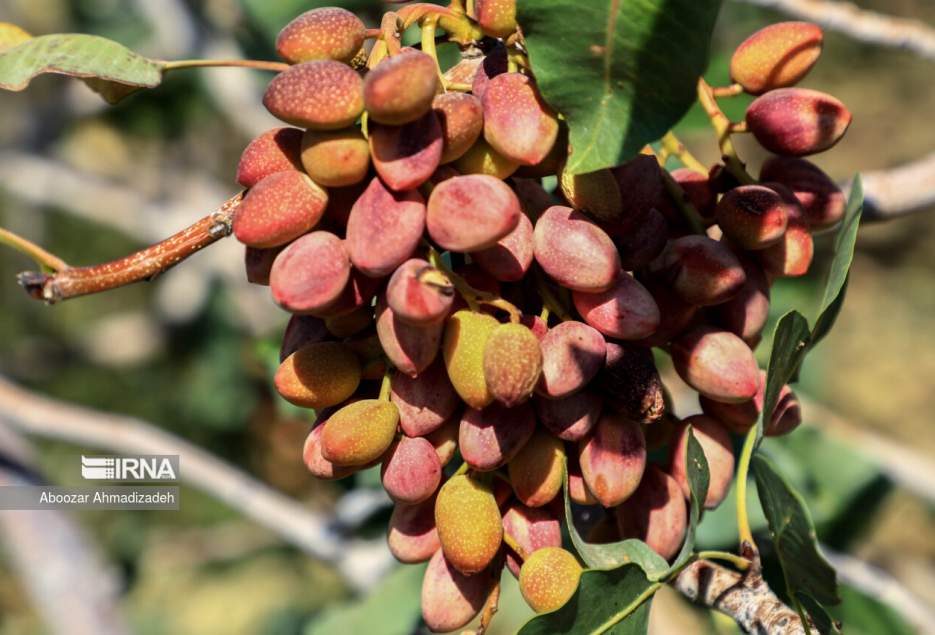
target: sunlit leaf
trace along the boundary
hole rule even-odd
[[[164,63],[148,59],[109,39],[85,34],[54,34],[32,38],[0,53],[0,88],[15,91],[24,90],[33,78],[44,73],[62,74],[86,80],[90,87],[111,103],[115,103],[137,89],[156,87],[162,82]]]
[[[647,634],[649,613],[652,595],[661,583],[651,582],[641,568],[633,563],[608,571],[590,570],[583,572],[578,589],[574,596],[559,610],[533,618],[520,629],[518,635],[596,635],[600,633],[612,633],[620,635],[643,635]]]
[[[564,478],[564,501],[567,524],[570,536],[573,544],[580,557],[589,568],[607,570],[616,568],[628,563],[635,563],[652,579],[658,579],[668,571],[668,564],[663,558],[642,541],[633,539],[603,544],[597,544],[587,543],[581,536],[574,525],[570,498],[568,490],[568,477],[566,468]]]
[[[850,266],[853,260],[854,252],[863,206],[863,191],[861,178],[859,174],[854,177],[843,221],[835,237],[834,252],[817,318],[815,320],[810,346],[813,347],[829,333],[840,311],[845,297]]]
[[[32,38],[32,36],[22,28],[14,24],[6,22],[0,22],[0,53],[16,46]]]
[[[687,453],[688,480],[690,489],[690,507],[689,522],[684,543],[670,570],[675,572],[690,558],[694,549],[696,531],[703,509],[703,505],[707,495],[710,477],[708,464],[702,448],[691,430],[689,429]]]
[[[586,173],[623,163],[675,125],[695,101],[696,82],[706,69],[711,34],[720,6],[720,0],[646,0],[622,2],[618,0],[518,0],[518,16],[538,83],[546,101],[566,118],[572,151],[566,167],[573,174]]]

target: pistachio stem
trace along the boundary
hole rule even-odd
[[[164,71],[168,71],[194,68],[217,67],[236,67],[281,72],[288,70],[292,65],[282,62],[255,60],[231,59],[214,60],[206,59],[191,59],[187,60],[166,61],[161,63]]]
[[[662,148],[667,151],[669,155],[674,156],[686,167],[697,173],[706,176],[708,175],[708,170],[686,147],[676,136],[670,129],[661,139]]]
[[[757,436],[757,426],[752,426],[746,436],[739,461],[736,480],[737,521],[738,531],[741,548],[748,544],[755,554],[757,548],[752,534],[747,507],[747,484],[750,462],[756,446]]]
[[[469,284],[464,278],[453,271],[442,260],[439,253],[433,247],[429,246],[428,259],[431,264],[445,274],[451,281],[457,291],[464,299],[472,311],[477,311],[480,304],[491,306],[504,311],[510,315],[510,322],[517,323],[521,320],[522,313],[516,306],[504,299],[493,294],[476,289]]]
[[[713,96],[717,98],[732,97],[741,94],[743,91],[743,87],[737,83],[730,84],[732,85],[721,87],[712,87],[711,90]]]
[[[731,140],[731,129],[732,123],[721,110],[714,96],[712,89],[703,78],[699,78],[697,88],[699,102],[705,111],[715,131],[722,158],[729,172],[743,184],[755,184],[755,180],[746,170],[745,166],[737,154]]]
[[[503,542],[513,550],[517,554],[520,559],[525,561],[529,555],[515,540],[508,532],[504,531],[503,534]]]
[[[44,270],[55,272],[64,270],[69,267],[65,261],[47,251],[43,248],[29,240],[4,228],[0,228],[0,243],[9,247],[29,257],[33,260]]]
[[[536,268],[535,273],[537,290],[543,303],[543,311],[548,319],[549,313],[556,315],[562,321],[569,321],[574,319],[564,308],[562,304],[554,294],[544,274],[540,269]]]
[[[750,566],[750,561],[742,556],[724,551],[709,550],[707,551],[701,551],[697,553],[697,559],[720,560],[730,562],[737,568],[742,571],[746,571]]]
[[[667,170],[661,170],[664,186],[673,201],[682,214],[694,234],[705,234],[705,229],[699,213],[681,186]]]

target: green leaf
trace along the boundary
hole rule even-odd
[[[767,373],[767,382],[764,399],[764,404],[757,423],[757,440],[762,438],[767,416],[771,415],[776,406],[781,388],[792,379],[807,353],[811,334],[807,320],[797,310],[786,312],[780,319],[774,332],[772,346]]]
[[[581,537],[574,524],[568,487],[567,463],[564,474],[564,499],[566,522],[571,540],[577,552],[588,568],[604,570],[615,569],[627,563],[635,563],[653,580],[659,579],[666,574],[669,568],[668,563],[645,543],[639,540],[631,539],[605,544],[589,544]]]
[[[826,282],[818,316],[815,320],[810,348],[812,348],[829,333],[842,307],[845,295],[849,271],[852,262],[863,205],[863,191],[861,178],[859,174],[854,178],[843,222],[835,237],[833,257]]]
[[[576,594],[560,610],[532,618],[519,630],[518,635],[551,635],[572,634],[577,635],[607,633],[622,635],[643,635],[647,633],[649,612],[652,596],[662,583],[651,582],[640,567],[635,564],[628,564],[610,571],[588,570],[583,573]]]
[[[720,0],[588,0],[519,0],[518,16],[539,87],[547,102],[565,117],[569,128],[571,151],[566,168],[573,174],[586,173],[623,163],[637,154],[643,146],[661,137],[679,121],[696,99],[696,82],[706,69],[711,33],[720,7]]]
[[[97,36],[82,34],[53,34],[30,39],[0,54],[0,88],[13,91],[23,91],[33,78],[44,73],[56,73],[84,79],[88,85],[110,103],[115,103],[137,89],[157,87],[162,81],[164,65],[136,54],[119,43]]]
[[[841,635],[841,631],[835,621],[824,607],[810,596],[801,592],[796,594],[796,599],[801,607],[806,611],[811,618],[820,635]]]
[[[685,540],[677,557],[668,572],[677,571],[688,561],[694,551],[696,529],[701,516],[708,489],[710,476],[708,464],[701,445],[696,439],[689,425],[687,455],[688,477],[690,492],[690,507],[689,522],[686,533]]]
[[[30,34],[20,27],[14,24],[6,22],[0,22],[0,53],[16,46],[32,38]]]
[[[759,454],[753,454],[752,465],[760,500],[768,522],[776,553],[782,567],[789,595],[794,598],[800,593],[806,594],[822,605],[835,604],[839,602],[835,572],[818,551],[816,534],[813,523],[803,499],[775,470],[769,461]]]
[[[903,615],[888,606],[879,598],[872,597],[842,584],[841,590],[842,602],[832,610],[833,616],[838,619],[845,625],[848,635],[877,635],[881,633],[888,635],[917,635],[918,631],[910,626]]]
[[[402,565],[390,572],[361,600],[347,603],[327,610],[307,625],[303,635],[323,635],[363,633],[379,633],[383,635],[408,635],[413,632],[420,616],[421,582],[426,565]]]

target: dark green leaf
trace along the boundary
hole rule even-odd
[[[807,613],[811,618],[820,635],[841,635],[841,631],[833,619],[824,607],[808,595],[804,593],[799,593],[795,595],[800,605]]]
[[[617,0],[519,0],[518,16],[539,86],[547,102],[567,119],[572,150],[566,169],[576,175],[623,163],[675,125],[695,101],[696,82],[706,68],[711,34],[720,6],[720,0],[647,0],[624,2]]]
[[[839,313],[844,301],[849,271],[852,262],[863,205],[862,179],[859,174],[854,177],[844,218],[835,238],[834,253],[824,290],[818,316],[815,321],[810,348],[814,346],[827,335]]]
[[[843,623],[845,631],[850,635],[878,635],[882,633],[889,635],[917,635],[920,631],[913,628],[906,622],[906,618],[877,598],[866,595],[845,585],[841,586],[842,603],[832,609],[832,615]]]
[[[645,635],[648,628],[648,619],[652,595],[660,585],[649,580],[641,568],[634,564],[628,564],[610,571],[587,570],[583,573],[578,589],[573,597],[560,610],[533,618],[520,629],[518,635],[555,635],[570,634],[579,635],[605,633],[613,633],[621,635]]]
[[[760,500],[767,518],[776,553],[782,567],[789,595],[793,597],[800,593],[805,593],[824,606],[838,602],[836,573],[818,551],[816,533],[810,516],[801,495],[790,487],[761,454],[753,454],[752,465]]]
[[[762,437],[767,413],[772,413],[776,406],[781,388],[792,379],[807,352],[810,339],[810,330],[807,320],[797,311],[792,310],[781,317],[777,325],[774,333],[767,375],[767,382],[763,406],[757,425],[757,439]]]
[[[642,541],[632,539],[604,544],[595,544],[587,543],[579,534],[574,524],[570,498],[568,491],[567,467],[564,476],[564,499],[566,519],[569,532],[573,545],[581,558],[589,568],[607,570],[614,569],[628,563],[635,563],[652,579],[660,579],[668,570],[668,564],[663,558]]]
[[[96,36],[83,34],[54,34],[33,38],[3,52],[0,56],[0,88],[15,91],[24,90],[35,76],[45,73],[62,74],[86,80],[89,86],[111,103],[115,103],[130,93],[140,88],[150,88],[160,85],[163,75],[163,64],[138,55],[117,42]]]
[[[675,571],[681,568],[690,557],[694,549],[696,529],[701,516],[708,489],[710,476],[708,464],[702,448],[689,427],[687,454],[688,477],[690,492],[690,507],[689,522],[683,546],[669,571]]]
[[[383,635],[408,635],[413,632],[420,615],[421,580],[426,566],[401,565],[387,575],[362,599],[329,609],[307,625],[304,635],[322,635],[368,633],[379,633]]]

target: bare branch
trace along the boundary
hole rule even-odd
[[[243,192],[229,199],[215,212],[163,241],[121,259],[98,265],[83,267],[69,267],[55,273],[26,272],[19,274],[18,280],[30,295],[51,304],[66,299],[105,291],[136,282],[152,279],[205,247],[230,234],[233,215],[242,200]]]
[[[8,562],[26,588],[36,609],[51,633],[62,635],[122,635],[131,631],[119,611],[120,582],[117,573],[103,561],[95,547],[80,528],[67,513],[60,511],[9,510],[0,512],[0,537],[7,548]],[[0,486],[12,486],[36,483],[28,446],[13,430],[0,428]]]
[[[855,588],[863,593],[888,605],[911,623],[919,633],[923,633],[935,623],[935,613],[930,607],[887,572],[850,555],[837,552],[822,544],[821,551],[836,570],[842,582]]]
[[[102,448],[125,454],[179,454],[182,462],[181,477],[191,485],[223,501],[308,553],[325,560],[336,561],[341,555],[340,542],[330,529],[326,518],[302,508],[300,504],[188,442],[136,418],[95,411],[45,397],[23,389],[0,377],[0,421],[26,434]]]
[[[784,604],[770,589],[760,574],[758,565],[753,567],[744,575],[735,572],[706,560],[700,560],[686,567],[671,584],[680,593],[696,604],[719,611],[730,617],[746,632],[761,635],[806,635],[800,617],[794,610]]]
[[[813,22],[827,29],[840,32],[858,41],[866,43],[909,51],[929,60],[935,60],[935,30],[920,21],[895,17],[861,9],[851,3],[828,0],[742,0],[748,3],[782,12],[799,19]]]
[[[886,221],[935,207],[935,151],[920,159],[894,168],[868,172],[862,175],[865,198],[862,222],[877,222]],[[849,193],[849,184],[845,188]]]

